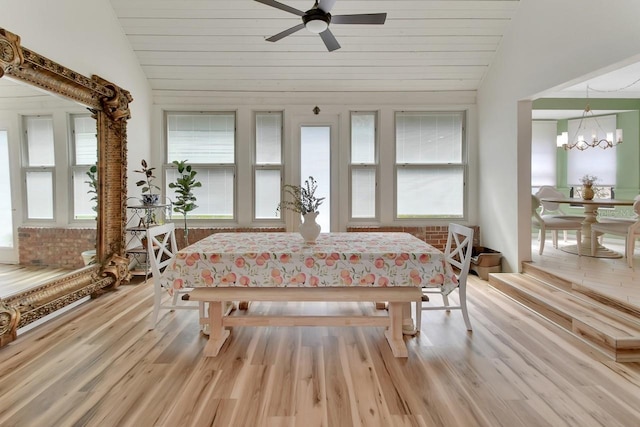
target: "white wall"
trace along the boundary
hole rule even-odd
[[[128,148],[130,158],[148,157],[150,150],[150,131],[152,99],[150,86],[123,32],[108,0],[0,0],[0,27],[20,36],[22,45],[86,76],[97,75],[129,91],[135,100],[130,104],[132,118],[128,123]],[[135,189],[135,178],[129,172],[129,193]]]
[[[503,40],[500,50],[478,92],[479,167],[481,172],[479,178],[479,220],[485,245],[502,252],[505,258],[504,267],[506,271],[519,271],[521,261],[530,258],[530,162],[531,116],[527,113],[531,103],[521,101],[531,99],[541,92],[600,70],[610,71],[612,65],[640,54],[640,31],[637,26],[640,13],[640,1],[634,0],[520,0],[519,10]],[[520,122],[517,116],[520,104]]]

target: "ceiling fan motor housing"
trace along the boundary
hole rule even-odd
[[[306,11],[304,15],[302,16],[302,20],[306,28],[315,33],[314,28],[326,29],[331,21],[331,14],[323,11],[317,8],[313,8],[313,9]],[[325,25],[320,24],[319,22],[314,25],[314,21],[320,21],[324,23]]]

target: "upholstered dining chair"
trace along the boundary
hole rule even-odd
[[[636,197],[633,207],[636,217],[635,222],[625,221],[599,222],[591,225],[591,253],[595,256],[596,248],[596,239],[599,234],[611,234],[625,236],[625,255],[629,267],[633,269],[633,262],[635,247],[635,243],[636,239],[640,238],[640,198]]]
[[[181,296],[187,294],[193,289],[187,288],[172,291],[174,292],[169,303],[163,303],[163,298],[167,295],[167,290],[162,287],[158,279],[166,267],[172,262],[177,250],[177,245],[175,239],[175,226],[172,222],[162,225],[150,227],[147,231],[147,255],[153,277],[154,297],[154,306],[151,321],[150,329],[154,329],[157,321],[160,310],[199,310],[200,314],[200,323],[203,325],[205,316],[204,303],[201,302],[196,305],[192,302],[182,300]]]
[[[556,249],[558,247],[557,238],[557,231],[575,231],[578,251],[578,255],[581,255],[581,241],[582,219],[566,219],[562,217],[547,216],[545,217],[541,216],[538,210],[540,206],[540,202],[537,196],[532,195],[531,209],[532,211],[532,223],[540,229],[539,248],[539,254],[542,255],[544,249],[547,231],[553,231],[553,245]]]
[[[561,204],[540,200],[544,198],[565,198],[566,196],[556,188],[552,186],[541,186],[535,194],[539,198],[541,209],[540,215],[543,219],[550,218],[559,218],[571,220],[577,220],[581,221],[585,219],[583,215],[571,215],[562,210]],[[563,230],[564,241],[567,242],[567,230]],[[554,241],[557,241],[557,236],[558,230],[553,230],[554,236]],[[541,231],[539,238],[542,238],[543,235]]]
[[[467,330],[472,330],[469,318],[466,301],[466,284],[472,255],[473,239],[474,232],[472,228],[466,227],[458,224],[450,223],[448,229],[448,237],[445,249],[445,260],[460,271],[457,273],[458,282],[458,286],[451,289],[446,289],[441,286],[433,287],[423,287],[422,292],[425,297],[422,301],[416,303],[416,330],[419,331],[421,327],[421,314],[422,310],[445,310],[448,312],[451,310],[461,310]],[[429,301],[428,294],[440,294],[443,301],[443,306],[424,306],[423,301]],[[458,289],[459,297],[459,305],[455,306],[450,305],[448,296],[456,289]]]

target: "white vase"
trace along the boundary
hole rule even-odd
[[[306,243],[315,243],[317,238],[321,231],[321,226],[316,223],[316,218],[319,212],[310,212],[302,216],[303,220],[299,227],[299,231],[303,238]]]

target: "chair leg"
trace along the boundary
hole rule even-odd
[[[442,294],[442,297],[445,308],[446,307],[450,306],[448,296],[444,294]],[[450,310],[448,309],[447,308],[446,312],[450,313]]]
[[[565,240],[563,240],[566,244],[568,237],[568,232],[569,231],[565,230],[563,232],[563,239]]]
[[[539,255],[542,255],[545,243],[546,237],[546,231],[544,232],[541,231],[540,243],[539,250]]]
[[[416,323],[415,327],[417,332],[419,332],[421,328],[421,319],[422,305],[422,301],[416,301],[415,305],[416,317]]]
[[[578,255],[579,257],[583,254],[581,253],[582,249],[581,230],[576,230],[576,237],[577,245],[576,243]]]
[[[631,235],[627,235],[625,249],[627,261],[629,268],[633,268],[633,261],[635,249],[635,237]]]
[[[460,287],[459,288],[459,296],[461,309],[466,327],[468,331],[472,331],[472,329],[467,309],[466,298],[466,284]]]
[[[552,233],[552,238],[553,246],[554,248],[558,248],[558,232],[557,230],[553,230]]]

